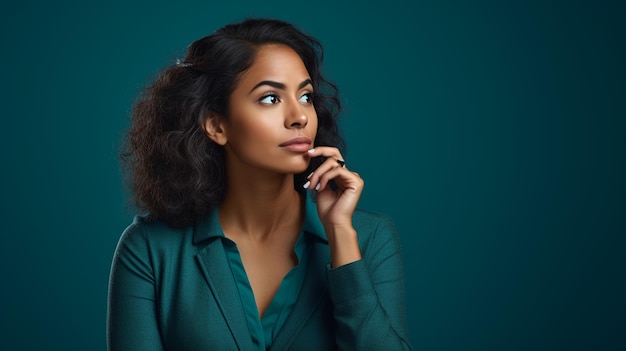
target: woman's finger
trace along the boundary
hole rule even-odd
[[[309,150],[309,155],[312,157],[326,157],[323,163],[315,169],[312,173],[307,176],[307,182],[303,186],[304,188],[311,189],[315,189],[319,184],[319,180],[322,175],[328,172],[333,169],[341,167],[346,164],[345,163],[341,154],[337,148],[331,147],[317,147],[317,148]],[[319,190],[319,187],[316,189]]]
[[[333,157],[338,159],[343,160],[343,158],[338,148],[329,146],[318,146],[314,148],[309,150],[308,149],[308,154],[312,157],[317,157],[321,156],[328,157]]]
[[[358,191],[362,188],[363,182],[361,178],[356,174],[344,168],[336,167],[322,174],[319,178],[319,187],[315,186],[318,191],[323,191],[331,180],[334,180],[338,187],[342,190],[350,189],[354,191]]]
[[[339,164],[332,158],[328,158],[316,169],[312,173],[308,175],[307,180],[309,184],[305,184],[304,188],[314,189],[317,184],[319,184],[320,177],[330,171],[334,169],[340,168]]]

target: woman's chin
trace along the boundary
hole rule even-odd
[[[291,169],[288,173],[295,174],[293,175],[300,174],[306,171],[308,167],[308,165],[306,165],[302,167],[296,167]]]
[[[310,162],[310,158],[307,158],[302,160],[298,160],[295,162],[290,162],[287,173],[298,174],[305,172],[309,166]]]

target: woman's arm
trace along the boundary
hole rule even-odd
[[[358,174],[347,169],[343,157],[336,147],[318,146],[307,153],[312,157],[326,157],[325,161],[309,176],[305,188],[318,190],[317,203],[318,214],[327,234],[331,255],[331,268],[329,272],[329,285],[334,308],[334,316],[337,323],[336,342],[340,350],[410,350],[406,320],[403,270],[403,266],[399,243],[393,223],[387,217],[355,211],[365,183]],[[328,185],[332,179],[338,189],[335,191]]]
[[[334,306],[334,317],[337,323],[336,341],[340,350],[411,350],[408,334],[405,300],[403,263],[399,243],[394,226],[390,219],[380,215],[372,233],[367,236],[362,244],[363,259],[328,271],[331,298]],[[355,215],[355,228],[371,227],[373,223],[358,223],[362,219]]]
[[[155,280],[153,267],[150,260],[150,251],[141,222],[137,218],[124,232],[118,244],[113,260],[110,277],[108,299],[107,328],[107,343],[109,351],[127,350],[138,351],[158,351],[163,349],[157,321],[155,297]]]

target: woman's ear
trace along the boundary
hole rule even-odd
[[[224,146],[227,142],[227,137],[225,132],[224,123],[224,119],[219,115],[212,111],[206,115],[204,123],[204,127],[205,131],[211,140],[218,144]]]

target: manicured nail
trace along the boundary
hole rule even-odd
[[[309,179],[313,174],[313,172],[309,174],[306,178],[307,179]]]
[[[303,186],[303,188],[306,188],[304,189],[308,188],[311,183],[309,182],[311,181],[307,181]]]
[[[312,153],[316,150],[313,148],[311,149],[310,150],[309,148],[308,153]]]
[[[317,191],[320,189],[321,185],[321,183],[318,183],[315,188],[316,192]]]

